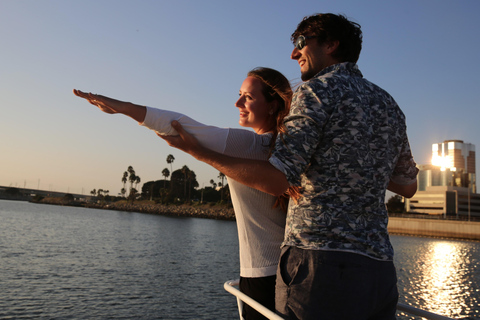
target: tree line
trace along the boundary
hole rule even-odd
[[[123,186],[121,190],[121,198],[126,199],[133,202],[138,199],[150,200],[163,204],[172,204],[198,202],[231,203],[230,194],[228,184],[224,184],[226,176],[220,171],[218,177],[219,181],[217,182],[213,179],[209,180],[211,185],[198,190],[199,185],[194,171],[189,169],[186,165],[179,169],[173,171],[174,156],[169,154],[166,159],[167,164],[170,165],[170,169],[164,168],[161,173],[164,179],[145,182],[139,193],[138,186],[142,179],[136,173],[132,166],[128,166],[121,179]],[[116,200],[108,195],[109,191],[101,189],[94,189],[89,193],[101,200],[109,201]]]

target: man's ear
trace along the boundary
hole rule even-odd
[[[327,54],[331,55],[335,52],[339,45],[339,41],[337,40],[333,40],[335,41],[330,41],[326,43]]]

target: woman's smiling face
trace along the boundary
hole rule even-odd
[[[271,103],[268,103],[262,91],[264,85],[262,81],[249,75],[243,82],[239,92],[240,97],[234,105],[240,110],[240,115],[239,124],[244,127],[249,127],[255,130],[256,134],[262,134],[271,131],[274,124],[270,111],[272,110]]]

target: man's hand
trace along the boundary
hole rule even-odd
[[[201,152],[206,150],[198,141],[195,137],[184,130],[182,126],[179,122],[174,120],[171,124],[174,129],[178,132],[179,136],[170,136],[164,135],[157,133],[158,136],[166,141],[168,145],[190,154],[196,158]]]
[[[256,160],[231,157],[211,150],[203,146],[190,134],[184,130],[180,123],[176,121],[172,121],[171,126],[178,132],[179,136],[165,136],[157,134],[171,146],[190,154],[198,160],[206,163],[212,166],[229,177],[243,184],[253,188],[275,196],[280,196],[288,189],[289,185],[284,174],[271,165],[268,161],[262,160]]]

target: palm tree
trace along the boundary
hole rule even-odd
[[[104,190],[102,189],[98,189],[97,192],[98,199],[103,203],[104,201]]]
[[[127,170],[129,174],[129,175],[128,179],[131,184],[131,189],[133,189],[133,184],[135,183],[136,179],[135,171],[134,170],[132,166],[129,166]]]
[[[165,177],[164,182],[164,189],[166,186],[166,178],[168,178],[170,174],[170,171],[166,168],[164,168],[162,172],[162,175]]]
[[[212,178],[210,181],[210,184],[212,184],[213,189],[216,189],[217,184],[215,182]]]
[[[107,199],[108,196],[109,198],[109,190],[103,190],[103,200],[106,201]]]
[[[187,181],[187,175],[188,175],[190,170],[189,169],[186,165],[184,165],[181,170],[182,174],[183,172],[184,178],[184,199],[186,200]]]
[[[121,191],[124,196],[126,192],[126,185],[125,187],[127,180],[128,176],[128,172],[126,170],[124,173],[121,182],[122,180],[123,186],[122,191]]]
[[[222,179],[221,180],[221,185],[219,185],[223,188],[220,189],[221,197],[221,201],[223,201],[223,190],[224,184],[225,174],[224,174],[221,172],[219,172],[219,174],[218,178]]]
[[[219,172],[219,174],[218,178],[220,178],[222,183],[222,186],[225,184],[223,183],[226,176],[221,172]]]
[[[173,172],[172,166],[172,162],[173,163],[175,159],[173,155],[169,154],[167,157],[166,162],[167,160],[167,164],[170,164],[171,168],[171,170],[169,171]]]
[[[139,176],[135,176],[135,189],[139,190],[138,189],[138,185],[141,181],[141,178]]]
[[[127,170],[128,171],[125,171],[122,178],[123,186],[121,192],[124,196],[127,192],[125,185],[128,181],[131,183],[130,190],[129,196],[130,196],[134,197],[136,190],[137,187],[141,180],[139,176],[136,176],[135,172],[132,166],[129,166]],[[135,182],[135,189],[133,186]],[[132,201],[133,203],[133,199],[132,197]]]

